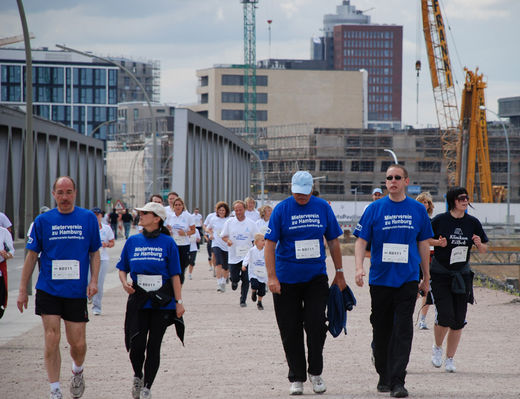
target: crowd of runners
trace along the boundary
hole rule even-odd
[[[146,204],[135,209],[138,222],[137,234],[124,233],[126,239],[117,267],[122,288],[128,295],[124,327],[126,347],[134,373],[128,393],[135,399],[148,399],[159,367],[162,340],[168,326],[175,325],[179,339],[183,339],[184,320],[183,283],[192,279],[199,245],[207,244],[210,270],[214,277],[216,291],[224,295],[237,295],[237,307],[245,307],[252,302],[263,312],[263,298],[271,292],[277,323],[288,368],[289,394],[303,395],[304,382],[309,379],[316,394],[327,390],[322,374],[324,366],[323,351],[327,330],[326,312],[330,285],[337,285],[341,292],[347,288],[345,273],[351,273],[360,288],[365,284],[365,257],[370,256],[368,279],[371,301],[372,343],[370,349],[379,379],[373,388],[394,397],[406,397],[405,378],[413,337],[413,313],[417,297],[424,297],[423,310],[429,305],[435,306],[435,320],[431,363],[435,368],[443,365],[448,373],[456,370],[454,359],[466,319],[467,303],[472,303],[472,272],[469,266],[470,249],[473,245],[481,252],[485,252],[488,239],[477,219],[467,214],[469,199],[467,191],[459,186],[447,192],[448,211],[430,219],[433,202],[426,192],[415,200],[405,195],[409,179],[405,167],[395,164],[386,170],[386,193],[380,188],[374,189],[374,200],[365,210],[355,230],[355,270],[343,270],[339,238],[344,235],[329,204],[314,193],[311,173],[296,171],[291,182],[291,195],[273,208],[267,204],[257,209],[254,198],[239,199],[229,204],[221,200],[215,204],[215,211],[203,218],[198,209],[188,212],[184,201],[174,192],[168,193],[166,206],[161,196],[153,195]],[[41,316],[44,330],[44,358],[52,399],[63,398],[60,382],[60,327],[63,318],[72,361],[72,373],[69,390],[73,398],[81,397],[85,388],[83,368],[86,354],[86,324],[88,320],[88,302],[92,299],[92,315],[102,314],[103,281],[108,267],[106,248],[114,245],[115,233],[103,223],[102,211],[97,207],[89,211],[75,205],[76,189],[73,179],[65,175],[57,179],[51,190],[57,206],[37,217],[29,236],[17,303],[20,312],[28,307],[27,285],[39,258],[40,265],[35,298],[35,313]],[[325,264],[328,249],[336,272],[329,283]],[[419,328],[427,329],[424,311]]]

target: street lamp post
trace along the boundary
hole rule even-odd
[[[394,151],[389,149],[384,149],[385,152],[389,152],[393,158],[394,159],[394,163],[397,164],[398,164],[398,160],[396,155]]]
[[[67,47],[63,45],[56,44],[56,47],[64,50],[72,52],[92,58],[96,58],[103,61],[116,66],[126,72],[141,89],[142,90],[149,108],[151,120],[152,120],[153,154],[152,182],[152,189],[154,193],[157,192],[157,154],[156,137],[157,135],[155,131],[157,126],[156,125],[156,121],[151,104],[151,100],[143,85],[141,83],[130,70],[123,66],[107,58],[102,57],[92,54]]]
[[[511,217],[510,212],[510,202],[511,180],[511,173],[510,169],[511,167],[510,154],[510,150],[508,134],[507,130],[503,121],[501,117],[497,113],[482,105],[482,106],[478,107],[482,110],[485,110],[490,112],[497,117],[501,124],[503,129],[506,143],[507,159],[507,191],[506,195],[507,207],[507,214],[506,218],[507,230],[509,234],[510,220]]]

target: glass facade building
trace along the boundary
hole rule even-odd
[[[116,130],[116,124],[109,121],[117,121],[118,87],[118,70],[116,66],[83,56],[61,51],[33,50],[33,110],[34,114],[43,118],[58,122],[74,129],[81,134],[90,135],[103,140],[112,137]],[[25,82],[26,78],[25,53],[23,49],[0,49],[0,103],[7,105],[25,105]]]

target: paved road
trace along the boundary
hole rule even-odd
[[[287,398],[289,385],[286,377],[287,369],[277,328],[270,293],[264,299],[265,311],[258,311],[249,300],[246,308],[239,308],[239,294],[230,290],[223,294],[216,293],[216,284],[209,271],[205,252],[200,251],[193,280],[187,280],[183,289],[187,312],[184,318],[187,326],[185,347],[176,339],[174,329],[168,329],[163,343],[161,366],[152,390],[154,399],[187,398]],[[432,332],[416,330],[410,363],[408,369],[407,386],[413,398],[483,398],[520,399],[520,303],[513,301],[516,297],[500,292],[477,288],[476,293],[478,304],[469,308],[468,321],[456,359],[458,370],[453,375],[432,367],[430,361]],[[123,341],[123,325],[126,295],[120,287],[116,272],[112,271],[107,279],[102,315],[92,318],[87,328],[88,349],[86,364],[86,399],[113,398],[129,398],[132,372]],[[329,336],[325,345],[325,365],[323,376],[329,389],[321,398],[379,398],[389,396],[376,393],[377,376],[370,362],[371,329],[369,322],[370,303],[367,287],[359,288],[353,285],[353,257],[343,257],[347,279],[357,296],[358,306],[348,316],[348,335],[334,339]],[[42,331],[39,318],[32,315],[32,311],[20,315],[14,307],[16,297],[11,291],[11,301],[5,317],[0,320],[0,398],[28,399],[49,397],[43,364]],[[70,360],[66,343],[62,341],[62,384],[66,384],[70,374]],[[114,265],[124,242],[119,239],[111,254]],[[310,384],[305,383],[305,395],[313,394]],[[433,311],[428,314],[428,323],[432,325]]]

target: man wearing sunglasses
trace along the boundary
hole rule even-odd
[[[433,237],[431,223],[425,208],[422,204],[406,196],[406,188],[409,183],[408,173],[404,167],[394,163],[386,170],[386,180],[387,196],[370,204],[365,211],[353,234],[358,238],[355,245],[356,283],[360,287],[364,285],[365,273],[363,263],[367,241],[371,243],[371,252],[369,280],[371,299],[371,322],[373,329],[373,350],[376,371],[379,375],[377,390],[381,392],[390,392],[391,397],[408,397],[408,392],[404,386],[407,366],[411,349],[413,334],[413,313],[418,289],[428,292],[429,288],[429,238]],[[419,285],[419,263],[424,277]]]

